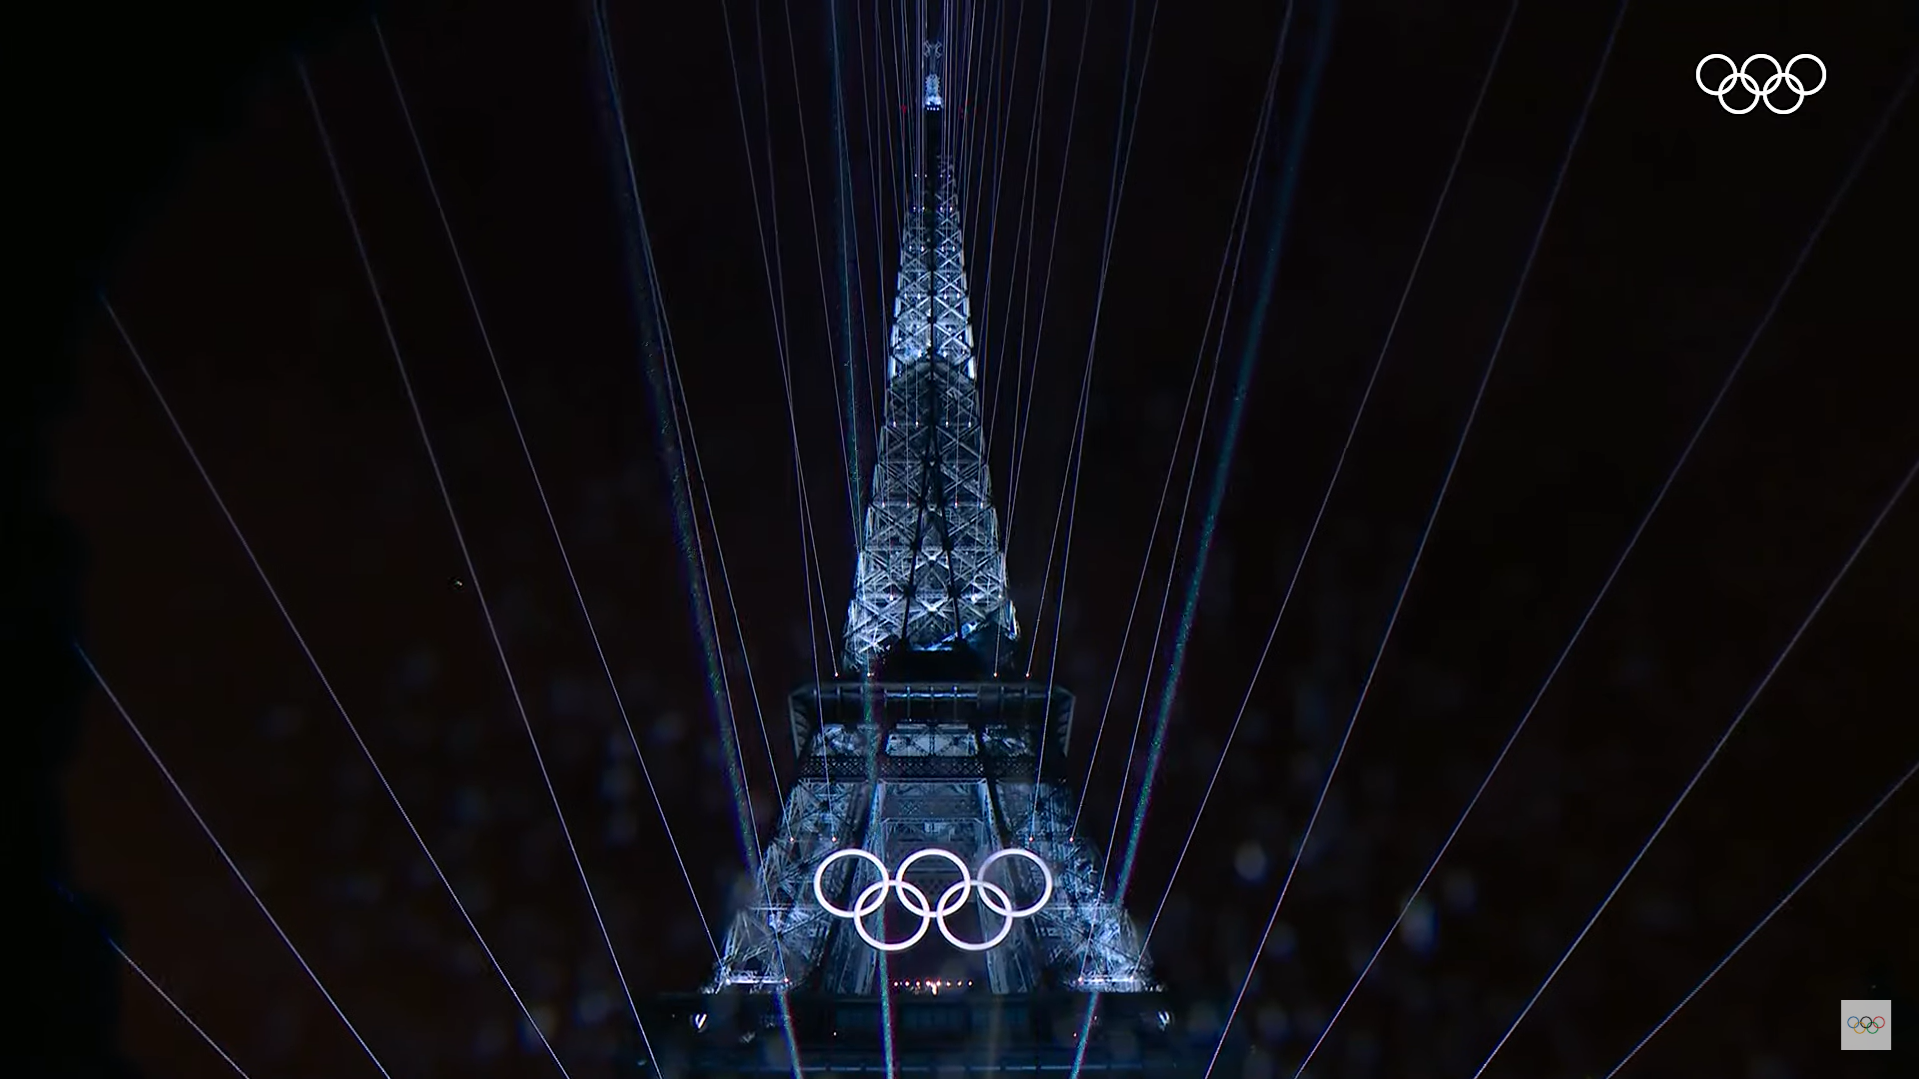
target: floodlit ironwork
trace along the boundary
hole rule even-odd
[[[921,137],[927,162],[904,226],[879,444],[844,638],[846,679],[801,686],[788,700],[798,774],[745,902],[733,913],[712,978],[700,994],[655,998],[650,1028],[680,1033],[654,1045],[657,1067],[670,1075],[792,1075],[790,1052],[799,1053],[806,1071],[999,1072],[1093,1070],[1134,1075],[1197,1075],[1189,1034],[1181,1031],[1130,916],[1104,892],[1100,852],[1070,832],[1075,814],[1064,767],[1074,699],[1063,689],[1005,672],[1019,642],[987,472],[954,171],[930,152],[939,145],[938,48],[928,47]],[[1081,1047],[1081,1024],[1095,1000],[1101,1002]]]
[[[984,951],[980,980],[994,993],[1029,992],[1045,988],[1141,993],[1156,988],[1132,920],[1102,893],[1098,852],[1068,831],[1074,811],[1060,773],[1072,697],[1063,690],[1021,683],[867,683],[808,687],[792,695],[794,730],[807,747],[778,832],[765,851],[753,901],[735,914],[711,988],[762,991],[803,988],[840,994],[871,994],[878,983],[878,953],[848,921],[820,904],[822,891],[841,911],[854,908],[856,897],[880,879],[874,864],[896,865],[921,848],[938,845],[976,868],[1006,848],[1024,848],[1035,857],[1008,859],[999,873],[1019,910],[1039,903],[1050,880],[1053,895],[1031,915],[1019,918],[997,947]],[[926,894],[938,896],[961,877],[936,861],[928,864]],[[1003,925],[992,912],[980,914],[980,938],[1000,935]],[[1039,774],[1042,731],[1057,732],[1045,775]],[[848,849],[870,851],[871,859],[833,857]]]
[[[1018,626],[1010,598],[986,458],[955,171],[949,161],[935,160],[933,176],[920,176],[902,231],[892,326],[888,341],[884,411],[878,431],[878,453],[862,527],[852,596],[844,635],[844,664],[849,671],[870,672],[894,649],[924,650],[969,647],[1009,657]],[[941,100],[937,71],[926,74],[925,126],[936,131]]]

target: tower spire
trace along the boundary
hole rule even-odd
[[[941,44],[931,40],[923,47],[922,94],[913,198],[902,231],[893,321],[887,345],[886,389],[870,498],[865,507],[843,648],[843,665],[851,671],[872,674],[884,660],[901,652],[957,652],[976,660],[989,674],[1010,657],[1017,634],[986,460],[955,169],[942,151],[940,124],[945,108]]]
[[[924,81],[923,110],[927,112],[943,111],[943,98],[939,65],[943,52],[941,43],[937,41],[927,41],[923,47],[924,68]]]

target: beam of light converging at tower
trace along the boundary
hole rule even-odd
[[[1037,603],[1029,633],[1026,675],[1030,678],[1037,658],[1055,550],[1059,548],[1062,521],[1066,529],[1066,541],[1054,618],[1055,627],[1047,672],[1048,692],[1056,682],[1060,642],[1065,613],[1065,591],[1070,560],[1072,528],[1084,458],[1083,446],[1089,423],[1089,399],[1100,313],[1104,302],[1119,207],[1123,195],[1126,170],[1131,163],[1138,116],[1137,89],[1130,121],[1126,107],[1127,92],[1132,83],[1132,46],[1137,3],[1130,4],[1126,31],[1127,49],[1122,68],[1113,158],[1108,186],[1106,211],[1087,350],[1052,533],[1049,539]],[[1051,244],[1057,241],[1057,224],[1065,202],[1066,176],[1063,160],[1059,201],[1055,207],[1055,231],[1049,245],[1047,281],[1042,285],[1039,324],[1043,330],[1051,276]],[[1079,86],[1078,70],[1083,66],[1092,9],[1083,28],[1066,138],[1070,162],[1071,135],[1078,104]],[[1138,76],[1142,87],[1159,8],[1154,1]],[[1025,448],[1016,444],[1013,484],[1018,485],[1018,462],[1024,462]],[[1010,547],[1015,492],[1010,493],[1006,542]],[[1046,744],[1042,741],[1040,766],[1043,770]],[[1036,335],[1033,351],[1037,365],[1038,339]],[[1103,730],[1105,715],[1103,708],[1098,730]],[[1071,828],[1077,829],[1077,811]],[[1026,436],[1022,426],[1020,441]]]
[[[540,502],[541,507],[615,706],[629,739],[642,777],[662,823],[663,830],[694,906],[695,917],[715,956],[719,948],[700,906],[698,895],[625,702],[565,544],[543,479],[540,475],[481,310],[472,280],[455,238],[442,198],[381,26],[376,18],[373,23],[377,42],[403,118],[455,264],[485,352]]]
[[[387,344],[394,360],[410,412],[463,563],[491,643],[562,834],[617,980],[637,1023],[639,1016],[634,997],[562,806],[496,622],[488,603],[444,474],[430,435],[352,204],[310,77],[302,62],[298,71],[333,181]]]
[[[753,709],[776,803],[780,809],[784,809],[784,789],[781,785],[778,766],[753,674],[750,651],[745,635],[745,625],[728,570],[711,496],[711,486],[706,480],[690,403],[686,396],[685,381],[679,366],[669,330],[664,336],[669,388],[677,414],[678,429],[682,435],[684,459],[689,467],[689,483],[700,495],[700,508],[704,508],[713,549],[714,564],[735,632],[746,695]],[[751,789],[742,749],[740,759],[743,788],[751,806]],[[708,607],[714,607],[711,587],[713,578],[709,574],[703,581]],[[802,491],[801,506],[807,505]]]
[[[1187,588],[1162,681],[1161,695],[1133,808],[1131,827],[1112,887],[1116,903],[1124,901],[1139,848],[1139,840],[1165,746],[1166,731],[1196,613],[1212,543],[1220,515],[1274,291],[1288,222],[1332,39],[1337,10],[1336,0],[1325,0],[1319,6],[1310,54],[1295,106],[1291,133],[1276,182],[1274,216],[1255,298],[1219,444],[1211,487],[1199,520],[1199,535],[1192,559]],[[1072,1079],[1079,1079],[1098,1005],[1097,991],[1088,1000],[1080,1025]],[[1282,64],[1295,6],[1289,2],[1283,17],[1269,84]],[[1212,1058],[1216,1061],[1230,1026],[1230,1014]],[[1256,134],[1255,171],[1263,125]],[[1223,343],[1226,321],[1221,316],[1221,339]],[[1196,469],[1200,449],[1196,443],[1194,465]]]
[[[1195,431],[1193,456],[1189,465],[1159,606],[1153,620],[1154,634],[1146,652],[1149,662],[1157,655],[1175,580],[1189,510],[1214,395],[1214,390],[1247,239],[1250,235],[1250,209],[1267,144],[1289,18],[1283,16],[1281,32],[1268,73],[1225,242],[1174,436],[1135,586],[1102,705],[1072,825],[1077,832],[1130,641],[1180,457],[1202,373],[1209,374]],[[1125,759],[1130,764],[1136,753],[1152,685],[1151,678],[1143,678]],[[1116,844],[1131,768],[1123,773],[1105,848],[1110,852]]]
[[[1206,569],[1227,490],[1236,449],[1274,295],[1284,242],[1322,78],[1330,53],[1338,0],[1321,0],[1307,67],[1296,104],[1292,130],[1276,183],[1273,220],[1257,290],[1233,384],[1208,497],[1199,517],[1199,533],[1188,576],[1188,584],[1173,636],[1157,708],[1148,740],[1144,768],[1132,809],[1131,827],[1114,885],[1115,895],[1124,899],[1139,850],[1139,838],[1166,745],[1166,731],[1197,614]]]
[[[871,376],[869,339],[872,313],[884,312],[885,265],[885,205],[897,179],[890,150],[892,128],[880,87],[883,80],[883,57],[878,46],[878,19],[874,19],[873,56],[870,66],[864,5],[852,4],[852,32],[858,57],[858,86],[867,165],[867,177],[871,218],[873,281],[870,297],[863,271],[859,275],[862,340],[856,367],[867,374],[867,405],[875,427],[879,423],[883,407],[881,396],[883,380]],[[858,230],[853,233],[856,269],[865,257],[865,248]],[[863,496],[864,475],[853,479],[855,491]]]
[[[1016,199],[1009,274],[1020,297],[1017,306],[1010,295],[1001,322],[998,349],[1002,356],[1012,355],[1013,395],[1007,493],[1007,508],[1009,528],[1016,513],[1032,404],[1032,394],[1025,345],[1027,320],[1032,294],[1033,237],[1037,227],[1037,205],[1040,181],[1037,149],[1045,118],[1053,21],[1053,5],[1047,3],[1042,24],[1039,49],[1040,57],[1032,115]],[[1013,331],[1015,310],[1018,314],[1017,337]],[[1062,182],[1066,166],[1062,161]]]
[[[820,234],[818,206],[814,188],[809,139],[801,89],[790,0],[782,4],[793,92],[791,96],[801,153],[801,171],[807,196],[807,219],[812,241],[829,370],[836,351],[833,330],[835,322],[827,292],[827,277],[837,275],[843,300],[841,344],[850,365],[851,329],[851,282],[847,280],[845,260],[838,260],[839,274],[827,273],[825,253]],[[858,434],[858,397],[845,395],[841,381],[830,377],[827,384],[832,387],[841,455],[847,466],[844,478],[849,532],[857,534],[859,498],[857,477],[860,473]],[[761,56],[762,97],[764,102],[768,79],[763,52]],[[836,192],[841,171],[842,154],[834,153]],[[767,142],[771,143],[772,123],[770,107],[767,112]],[[772,160],[769,154],[769,188],[773,185]],[[834,215],[843,225],[844,215]],[[837,57],[836,40],[831,54]]]
[[[638,180],[603,4],[595,4],[595,40],[600,63],[603,136],[616,151],[614,161],[620,195],[615,200],[622,218],[624,250],[643,367],[647,378],[658,450],[667,475],[684,581],[705,668],[708,694],[732,800],[743,863],[748,875],[755,871],[761,855],[734,723],[735,712],[713,612],[702,541],[698,532],[674,393],[665,357],[664,318],[638,191]]]
[[[1872,806],[1811,865],[1774,904],[1642,1038],[1610,1069],[1599,1079],[1612,1079],[1741,951],[1775,916],[1779,914],[1811,879],[1884,808],[1919,771],[1919,761],[1915,761],[1875,802]]]
[[[1031,325],[1032,334],[1029,348],[1027,315],[1034,291],[1031,278],[1034,229],[1029,227],[1027,238],[1026,282],[1021,290],[1020,327],[1016,355],[1031,355],[1031,361],[1022,360],[1027,374],[1025,393],[1027,407],[1016,434],[1008,492],[1007,537],[1010,544],[1024,469],[1029,456],[1029,442],[1039,368],[1059,238],[1059,227],[1065,206],[1073,134],[1078,116],[1087,47],[1092,24],[1092,5],[1088,6],[1082,25],[1063,140],[1066,150],[1061,163],[1059,186],[1049,227],[1043,275],[1038,290],[1039,304]],[[1034,642],[1036,647],[1040,615],[1043,611],[1047,577],[1043,575],[1039,609],[1035,611]],[[1031,198],[1037,200],[1039,192],[1039,168],[1034,161]],[[1033,134],[1037,140],[1040,120],[1036,112]],[[1051,545],[1043,574],[1050,574]],[[1076,408],[1075,432],[1081,424]],[[1037,222],[1037,207],[1028,220]],[[1032,657],[1029,653],[1027,672],[1030,677]],[[1069,456],[1069,469],[1074,458]]]
[[[1559,161],[1551,187],[1467,413],[1434,500],[1341,737],[1276,898],[1228,1013],[1225,1026],[1229,1028],[1242,1004],[1312,836],[1388,646],[1484,400],[1486,392],[1530,276],[1614,50],[1630,0],[1621,0],[1600,54],[1566,148]],[[1226,1031],[1222,1031],[1219,1046],[1224,1047]],[[1217,1062],[1217,1047],[1208,1074]]]
[[[1001,118],[997,130],[991,129],[990,114],[981,140],[991,139],[990,147],[999,151],[991,154],[991,199],[986,198],[988,169],[983,167],[972,205],[981,208],[975,219],[984,219],[985,235],[979,328],[982,354],[1002,356],[993,366],[992,388],[982,394],[983,427],[990,455],[997,423],[1002,417],[1002,388],[1007,367],[1002,334],[994,334],[991,313],[994,293],[993,281],[996,270],[1001,200],[1004,192],[1005,166],[1014,110],[1003,103],[1012,100],[1019,87],[1019,48],[1025,27],[1026,4],[1017,4],[1014,33],[1003,86],[996,79],[995,90]],[[1033,121],[1036,126],[1042,117],[1037,105],[1033,111]],[[980,252],[977,224],[972,250]],[[1014,383],[1017,388],[1020,378],[1015,357]],[[1017,241],[1017,226],[1009,232],[1012,240]],[[1043,80],[1045,68],[1043,62],[1038,79]]]
[[[799,508],[800,546],[802,561],[801,585],[807,611],[809,642],[817,678],[820,665],[822,626],[830,626],[831,613],[820,568],[819,548],[799,434],[799,425],[795,402],[789,326],[778,231],[778,201],[774,186],[770,107],[766,104],[763,51],[761,57],[762,107],[767,112],[766,161],[768,194],[766,210],[762,212],[755,152],[749,133],[738,59],[735,51],[728,4],[722,0],[719,8],[731,75],[748,183],[765,280],[786,413],[790,449]],[[842,456],[857,454],[857,438],[847,445],[842,428]],[[849,485],[849,518],[858,516],[854,493]],[[818,585],[818,615],[815,619],[814,586]],[[833,663],[830,643],[824,648]],[[852,402],[852,414],[857,416],[857,402]],[[823,635],[830,641],[830,628]]]
[[[705,536],[711,534],[714,562],[736,633],[746,694],[753,707],[777,803],[784,804],[777,763],[754,680],[744,624],[728,572],[710,490],[700,458],[696,433],[660,284],[639,201],[637,179],[605,6],[598,6],[598,41],[617,126],[615,134],[629,175],[624,189],[631,196],[638,237],[636,249],[643,257],[649,291],[643,300],[657,321],[658,353],[677,457],[682,468],[673,481],[699,493],[699,503],[691,508],[690,525],[700,573],[701,605],[714,616],[714,656],[728,718],[725,727],[737,776],[745,830],[749,830],[754,861],[760,856],[757,816],[753,809],[751,781],[738,735],[738,717],[723,649],[718,646],[717,609],[712,590],[712,574],[705,569]],[[809,553],[817,551],[813,519],[796,440],[794,446],[804,584]],[[780,331],[782,371],[787,380],[789,426],[798,431],[791,407],[790,372],[785,357],[785,330]],[[782,299],[775,310],[776,326],[784,327],[784,304]],[[706,530],[701,530],[699,509],[705,508]]]
[[[866,429],[861,422],[864,399],[860,378],[866,354],[864,337],[856,341],[855,313],[864,307],[864,290],[859,258],[845,88],[846,76],[839,0],[827,0],[830,66],[834,188],[833,192],[837,281],[839,286],[838,353],[842,391],[835,401],[844,401],[842,449],[847,465],[848,515],[856,529],[863,471],[860,452]],[[795,94],[798,98],[798,59],[794,57]],[[814,675],[818,679],[817,660]]]
[[[1707,406],[1595,593],[1474,791],[1416,883],[1409,889],[1392,925],[1388,927],[1301,1062],[1302,1073],[1374,967],[1490,785],[1567,660],[1693,454],[1807,261],[1821,236],[1877,146],[1912,85],[1911,74],[1901,91],[1895,94],[1834,191]]]
[[[1149,945],[1201,823],[1248,708],[1338,484],[1407,305],[1481,112],[1517,15],[1519,3],[1515,0],[1504,22],[1457,143],[1399,297],[1329,477],[1288,579],[1277,609],[1206,786],[1161,895],[1143,936],[1143,945]]]
[[[709,690],[715,707],[748,877],[760,871],[764,857],[734,726],[735,714],[712,612],[711,590],[688,490],[690,479],[682,446],[683,414],[675,404],[672,344],[639,192],[634,156],[604,2],[595,3],[595,29],[605,101],[601,119],[609,142],[617,147],[623,199],[619,200],[627,228],[627,256],[641,338],[641,347],[658,424],[662,455],[669,464],[684,561],[699,572],[687,574],[708,668]],[[801,1076],[801,1066],[783,991],[778,996],[781,1026],[794,1079]],[[653,1040],[636,1008],[635,1025],[654,1075],[661,1074]]]
[[[1034,292],[1030,278],[1022,292],[1021,334],[1018,349],[1021,354],[1031,353],[1032,359],[1028,366],[1027,398],[1032,401],[1039,370],[1058,243],[1059,227],[1065,204],[1073,138],[1078,116],[1087,47],[1092,23],[1090,4],[1082,24],[1063,141],[1066,148],[1061,164],[1058,193],[1055,200],[1046,251],[1045,269],[1038,289],[1039,305],[1032,327],[1031,349],[1027,349],[1025,307]],[[1033,413],[1030,403],[1016,441],[1013,471],[1009,481],[1006,541],[1010,546],[1023,468],[1028,458],[1027,442]],[[1057,540],[1057,517],[1054,538],[1049,544],[1030,634],[1032,638],[1026,665],[1026,676],[1031,677],[1051,572],[1053,545]],[[1062,495],[1070,484],[1072,468],[1078,454],[1072,448],[1082,426],[1081,409],[1076,405],[1065,474],[1062,478]],[[1035,168],[1035,192],[1037,196],[1037,172]]]
[[[509,978],[399,796],[325,672],[312,649],[206,467],[116,310],[102,297],[101,305],[195,470],[301,652],[412,837],[487,960],[512,997],[517,1008],[564,1077],[567,1070],[514,984]]]
[[[104,695],[211,843],[223,861],[324,998],[331,1009],[385,1079],[393,1079],[390,1072],[347,1015],[319,975],[271,912],[252,884],[217,836],[105,679],[90,656],[75,641],[72,648]]]
[[[722,0],[720,10],[741,133],[749,188],[759,238],[787,418],[788,435],[799,504],[803,557],[818,575],[819,543],[800,439],[795,390],[791,317],[781,239],[771,107],[759,4],[754,6],[755,42],[760,78],[760,107],[765,126],[762,138],[767,195],[762,212],[755,151],[749,134],[738,58],[735,52],[728,5]],[[847,487],[849,524],[857,530],[857,512],[850,482]],[[821,583],[820,624],[830,624],[830,609]],[[839,428],[843,458],[849,453],[843,421]],[[810,165],[805,174],[812,207]],[[825,307],[824,277],[820,280],[823,312]],[[836,408],[844,414],[835,389]],[[809,222],[817,223],[816,213],[809,213]],[[811,595],[809,591],[809,623],[812,617]],[[831,355],[830,316],[828,350]],[[801,128],[803,155],[805,133]]]
[[[1063,483],[1054,521],[1054,535],[1047,548],[1046,573],[1050,575],[1054,547],[1059,538],[1062,515],[1065,526],[1058,599],[1055,605],[1055,626],[1047,674],[1049,688],[1055,682],[1065,625],[1066,595],[1074,526],[1077,516],[1080,482],[1085,459],[1084,446],[1090,424],[1091,389],[1100,318],[1104,305],[1119,210],[1124,193],[1126,173],[1131,163],[1139,113],[1138,98],[1143,89],[1159,7],[1158,0],[1153,2],[1142,52],[1138,85],[1135,89],[1130,119],[1126,110],[1127,88],[1131,84],[1133,24],[1138,2],[1129,3],[1126,55],[1122,67],[1120,100],[1099,267],[1073,432],[1069,439],[1067,481]],[[1041,578],[1040,609],[1036,611],[1032,632],[1035,652],[1043,618],[1047,576]],[[1106,715],[1102,708],[1101,728]]]
[[[1915,460],[1777,654],[1738,708],[1730,722],[1623,871],[1519,1011],[1486,1058],[1472,1076],[1476,1079],[1485,1072],[1600,918],[1709,769],[1826,604],[1919,473],[1919,460]]]
[[[244,1079],[252,1079],[248,1072],[237,1063],[222,1045],[137,962],[133,958],[110,933],[97,926],[101,938],[118,958],[172,1010],[216,1054],[236,1073]],[[77,898],[64,887],[56,883],[49,885],[79,912],[86,914]]]

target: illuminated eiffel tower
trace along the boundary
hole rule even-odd
[[[756,866],[754,896],[733,915],[712,979],[701,993],[655,998],[637,1064],[667,1076],[869,1072],[995,1072],[1086,1071],[1195,1076],[1200,1070],[1128,914],[1102,893],[1102,856],[1070,833],[1074,801],[1063,779],[1073,700],[1065,690],[1009,673],[1020,643],[989,486],[954,168],[942,148],[939,47],[926,46],[914,195],[904,226],[886,369],[885,405],[843,644],[846,679],[803,686],[790,696],[790,723],[800,766],[779,827]]]

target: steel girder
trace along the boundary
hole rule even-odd
[[[1000,785],[999,797],[1003,815],[1012,822],[1016,842],[1042,856],[1054,870],[1056,899],[1033,917],[1034,930],[1041,943],[1041,960],[1048,969],[1058,972],[1065,987],[1085,991],[1136,993],[1158,989],[1143,942],[1127,910],[1104,892],[1101,857],[1092,845],[1070,831],[1074,810],[1067,790],[1056,782]]]
[[[914,206],[903,229],[893,324],[888,345],[887,383],[873,482],[865,514],[844,641],[845,664],[852,670],[871,670],[877,659],[897,644],[916,650],[948,648],[987,629],[1010,640],[1017,635],[985,453],[958,207],[951,172],[945,172],[935,204]]]
[[[983,760],[1009,766],[1031,761],[1031,740],[990,724],[979,730],[947,724],[900,724],[885,732],[829,724],[815,733],[808,759],[861,760],[863,767],[832,769],[833,780],[803,779],[796,784],[778,833],[765,852],[753,899],[734,918],[709,991],[727,988],[767,991],[803,987],[840,994],[870,994],[878,980],[879,956],[846,922],[827,913],[813,894],[813,874],[826,856],[848,846],[870,851],[891,868],[913,851],[933,845],[953,852],[974,867],[1003,846],[1024,846],[1045,861],[1053,876],[1054,896],[1037,914],[1019,922],[1003,944],[984,953],[990,988],[997,993],[1032,992],[1046,985],[1109,992],[1150,992],[1157,988],[1135,927],[1124,910],[1103,894],[1098,858],[1090,846],[1068,833],[1072,807],[1063,787],[1053,782],[1034,783],[1031,774],[1003,778],[990,762],[977,778],[929,767],[926,779],[882,772],[880,761]],[[868,862],[842,858],[823,877],[826,894],[844,908],[878,875]],[[1020,906],[1036,901],[1044,884],[1037,868],[1018,858],[1005,863],[1006,884]]]

